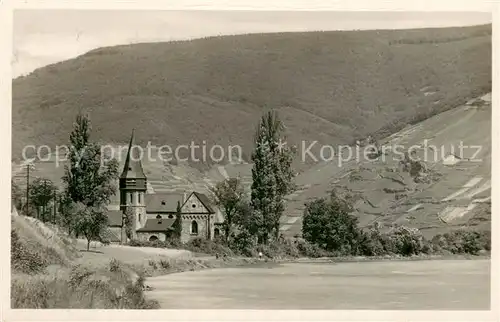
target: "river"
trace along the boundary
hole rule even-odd
[[[426,261],[397,261],[334,263],[302,263],[266,264],[241,268],[226,268],[180,273],[148,278],[146,283],[154,289],[147,292],[147,296],[158,300],[162,309],[362,309],[403,310],[488,310],[490,305],[490,260],[428,260]]]

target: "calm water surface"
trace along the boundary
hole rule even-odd
[[[146,279],[146,283],[154,288],[147,296],[159,301],[162,308],[169,309],[356,309],[413,310],[489,310],[490,302],[490,260],[433,260],[431,261],[335,263],[299,263],[262,265],[242,268],[226,268],[174,274]]]

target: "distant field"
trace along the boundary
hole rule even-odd
[[[405,123],[418,121],[436,112],[448,109],[491,88],[491,25],[474,27],[391,31],[353,31],[265,34],[216,37],[190,41],[128,45],[97,49],[77,58],[36,70],[31,75],[13,80],[13,159],[18,161],[23,147],[29,144],[46,145],[66,144],[75,115],[81,110],[89,112],[93,121],[93,137],[103,143],[127,143],[131,129],[135,127],[138,143],[167,144],[174,146],[204,140],[209,144],[238,144],[242,146],[248,159],[256,123],[265,108],[277,108],[288,128],[289,141],[296,143],[303,140],[332,144],[345,143],[374,132],[383,137],[402,127]],[[205,167],[197,162],[195,168]]]

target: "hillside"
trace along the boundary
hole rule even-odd
[[[12,255],[11,260],[13,273],[34,273],[42,271],[49,265],[57,265],[66,266],[73,260],[80,257],[75,244],[60,228],[50,224],[45,224],[34,218],[16,215],[12,217],[12,247],[11,245]]]
[[[320,163],[299,175],[296,180],[299,189],[288,198],[286,215],[283,219],[281,229],[289,235],[300,234],[304,204],[312,199],[325,196],[333,189],[353,196],[354,214],[358,217],[360,226],[365,227],[375,224],[386,231],[396,224],[419,229],[425,236],[431,238],[436,235],[462,228],[470,230],[491,230],[491,95],[485,95],[466,104],[436,115],[420,123],[410,126],[380,142],[382,149],[386,148],[386,152],[375,160],[352,160],[340,166],[335,162]],[[396,151],[402,151],[401,146],[407,151],[412,148],[415,153],[414,157],[424,168],[415,176],[406,171],[399,161],[403,159]],[[459,151],[462,144],[464,151]]]
[[[297,143],[303,140],[331,144],[350,143],[355,138],[376,132],[383,136],[402,128],[404,124],[456,106],[473,96],[489,91],[491,87],[491,25],[474,27],[393,31],[357,31],[263,34],[218,37],[188,41],[129,45],[97,49],[74,59],[39,69],[28,76],[13,80],[13,160],[20,160],[22,148],[29,144],[54,146],[67,143],[74,118],[80,109],[89,112],[93,121],[93,137],[103,142],[119,144],[127,142],[131,129],[135,127],[137,140],[139,144],[172,145],[207,142],[207,144],[238,144],[244,147],[247,159],[256,123],[263,110],[269,107],[278,109],[287,126],[290,141]]]

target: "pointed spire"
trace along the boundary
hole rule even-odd
[[[133,129],[130,140],[126,158],[122,174],[121,173],[121,178],[127,178],[144,179],[146,178],[143,170],[141,160],[140,160],[136,151],[134,143],[135,129]]]

